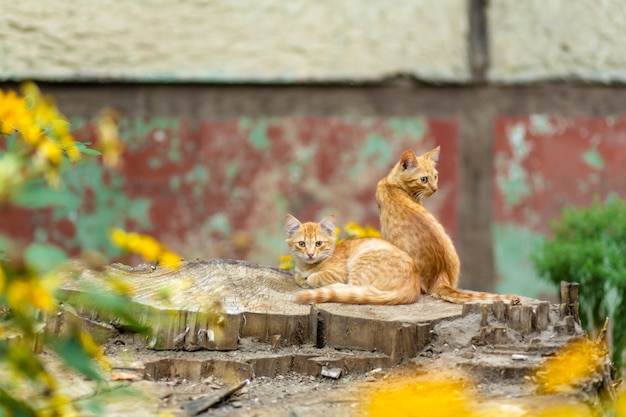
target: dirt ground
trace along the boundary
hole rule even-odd
[[[241,382],[236,375],[223,374],[219,377],[208,375],[194,380],[183,376],[197,363],[209,360],[229,358],[244,361],[245,355],[278,354],[304,354],[313,349],[317,355],[332,357],[338,353],[347,355],[360,353],[327,348],[318,349],[311,346],[295,346],[286,348],[278,352],[269,345],[248,340],[242,340],[241,349],[235,352],[210,352],[156,351],[149,349],[133,335],[121,334],[104,343],[105,352],[113,367],[111,377],[113,385],[132,387],[135,391],[131,398],[120,397],[106,406],[106,416],[128,415],[219,416],[277,416],[296,417],[358,416],[367,414],[368,401],[374,393],[390,388],[398,380],[414,381],[418,380],[427,381],[444,376],[459,382],[472,398],[472,407],[487,413],[521,415],[529,415],[555,405],[570,404],[582,410],[583,415],[591,415],[598,399],[593,397],[594,387],[565,395],[538,396],[530,370],[550,355],[550,347],[543,343],[539,350],[537,340],[503,350],[492,346],[478,346],[465,342],[462,335],[457,335],[458,345],[448,343],[444,338],[437,338],[416,357],[393,368],[375,368],[365,372],[343,372],[338,377],[299,373],[291,371],[271,377],[261,376],[253,377],[232,395],[223,395],[225,389]],[[150,364],[165,360],[174,371],[171,375],[154,378],[150,374]],[[199,401],[209,400],[213,397],[224,397],[203,411],[194,414],[187,408]],[[448,339],[451,326],[441,326],[436,330]],[[518,354],[519,360],[511,360]]]

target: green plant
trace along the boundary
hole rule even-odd
[[[538,246],[533,255],[532,259],[536,269],[541,276],[558,285],[562,281],[579,282],[580,315],[584,327],[593,332],[601,328],[607,316],[611,318],[612,324],[613,359],[618,370],[623,366],[623,353],[626,348],[626,264],[626,201],[612,195],[602,204],[597,198],[589,208],[570,208],[564,209],[560,220],[551,223],[552,238],[546,240]]]
[[[68,121],[58,110],[50,97],[43,96],[33,83],[24,83],[21,94],[0,91],[0,206],[17,207],[34,213],[41,209],[48,210],[54,220],[67,219],[75,226],[76,238],[55,239],[44,233],[35,233],[35,241],[16,240],[0,234],[0,416],[43,416],[74,415],[87,406],[78,404],[63,393],[62,384],[37,353],[40,349],[53,353],[66,367],[101,385],[106,384],[102,373],[109,366],[100,348],[78,322],[67,324],[69,328],[61,334],[45,331],[45,317],[56,313],[61,282],[60,271],[69,276],[76,271],[67,263],[70,251],[98,253],[94,267],[99,267],[108,257],[127,251],[139,253],[151,261],[160,260],[163,265],[177,267],[181,259],[148,236],[125,232],[121,229],[129,219],[141,225],[147,207],[144,202],[134,203],[120,195],[121,180],[112,173],[105,175],[104,171],[117,163],[122,148],[112,115],[104,114],[97,119],[98,150],[90,148],[90,144],[74,141]],[[85,302],[99,306],[137,330],[148,331],[126,310],[131,293],[126,284],[113,276],[107,277],[108,291],[85,291]],[[86,211],[82,201],[87,189],[93,195],[92,208]],[[100,155],[104,168],[98,161]]]

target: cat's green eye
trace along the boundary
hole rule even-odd
[[[298,244],[299,247],[305,247],[306,245],[307,244],[303,241],[299,241]]]
[[[320,247],[322,246],[322,242],[320,241],[316,241],[315,244],[316,247]]]
[[[428,177],[422,177],[421,176],[420,181],[424,184],[428,183]]]

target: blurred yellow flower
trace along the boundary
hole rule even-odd
[[[180,267],[181,263],[181,258],[176,254],[170,251],[159,243],[157,240],[150,236],[132,232],[128,233],[119,228],[114,228],[110,233],[110,237],[113,243],[122,250],[138,254],[148,261],[154,261],[158,260],[161,265],[168,268],[176,269]]]
[[[614,409],[616,417],[626,417],[626,389],[623,389],[619,394],[614,406]]]
[[[349,222],[344,226],[344,230],[346,233],[348,239],[354,238],[375,237],[381,237],[381,233],[376,229],[370,226],[363,227],[358,224],[354,222]]]
[[[295,263],[293,257],[290,255],[280,255],[279,258],[279,269],[289,270],[294,268],[295,267]]]
[[[568,391],[584,380],[588,377],[594,374],[603,363],[606,357],[606,348],[602,342],[594,342],[587,339],[580,339],[571,343],[559,350],[556,355],[547,359],[537,370],[535,374],[540,391],[544,393],[558,393]]]
[[[118,115],[113,110],[106,110],[98,119],[97,124],[99,140],[97,147],[102,154],[104,165],[108,167],[115,167],[119,164],[124,147],[119,137],[117,122]]]
[[[373,388],[372,392],[367,394],[364,406],[366,415],[372,417],[386,417],[391,415],[401,417],[415,416],[444,417],[462,417],[477,416],[476,412],[472,411],[473,404],[470,395],[459,380],[451,379],[440,379],[435,376],[428,379],[403,379]]]
[[[43,163],[49,162],[53,165],[57,165],[60,164],[62,156],[62,152],[59,145],[50,140],[46,139],[39,144],[37,151],[37,156],[43,160]]]
[[[159,264],[167,268],[176,269],[180,268],[181,264],[181,258],[176,254],[170,251],[165,251],[160,255],[159,260]]]
[[[6,292],[6,296],[9,307],[15,310],[21,311],[28,306],[32,306],[38,309],[48,311],[54,307],[54,298],[52,292],[43,286],[38,276],[31,279],[12,280],[7,285]]]
[[[0,90],[0,133],[5,134],[10,134],[20,126],[33,124],[31,123],[32,117],[29,112],[24,98],[20,96],[12,90],[7,92]]]
[[[111,366],[103,352],[102,348],[95,342],[90,334],[82,330],[79,334],[79,339],[86,353],[93,357],[104,370],[110,370]]]
[[[119,277],[115,276],[111,276],[108,282],[115,292],[115,293],[127,296],[132,296],[133,292],[132,288],[128,284],[126,281]]]

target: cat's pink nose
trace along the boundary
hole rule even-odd
[[[312,259],[314,255],[313,253],[307,253],[307,256],[310,258],[308,259]]]
[[[438,189],[437,186],[431,186],[432,191],[433,193],[437,192]]]

